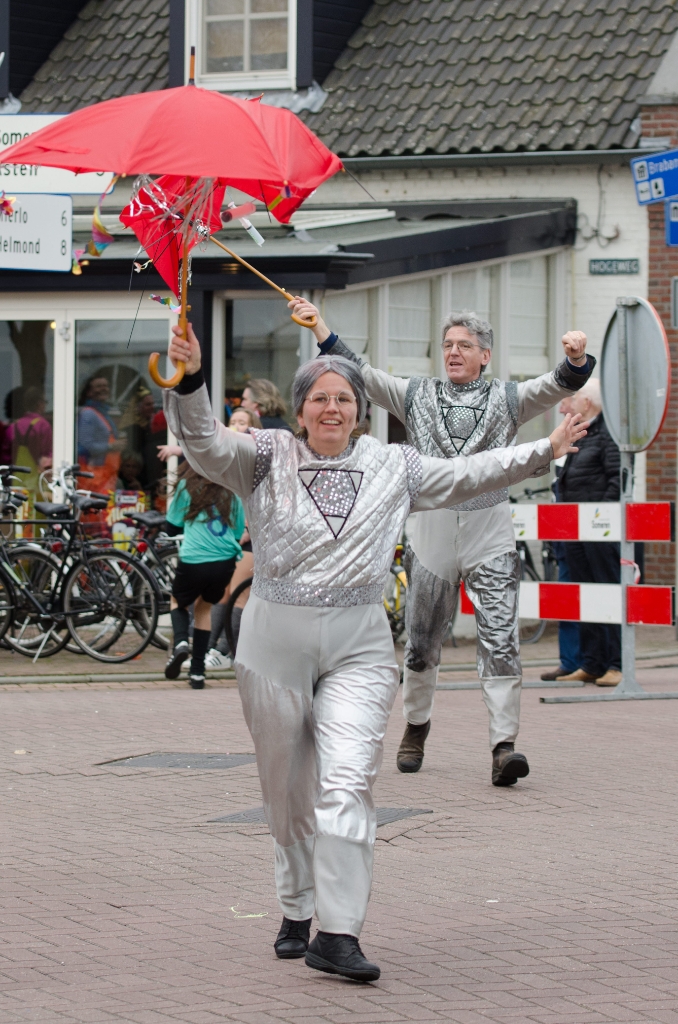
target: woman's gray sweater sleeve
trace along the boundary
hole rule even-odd
[[[421,455],[422,479],[420,490],[412,511],[418,511],[444,508],[461,503],[484,493],[499,490],[528,478],[548,472],[554,454],[548,437],[534,442],[501,449],[493,449],[465,457],[461,456],[445,460]]]
[[[180,394],[173,390],[163,392],[164,409],[169,427],[179,443],[191,467],[206,478],[229,489],[242,498],[246,498],[252,493],[257,450],[254,440],[250,435],[230,430],[215,420],[209,401],[207,389],[204,383],[199,389],[189,394]]]

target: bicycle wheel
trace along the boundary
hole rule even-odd
[[[405,623],[405,610],[407,594],[407,578],[405,570],[401,566],[395,565],[391,569],[384,588],[383,601],[394,642],[398,641],[404,631]]]
[[[16,605],[16,601],[14,585],[9,571],[5,569],[4,565],[0,562],[0,642],[2,642],[12,622]]]
[[[3,638],[11,649],[33,659],[50,657],[63,649],[70,637],[57,594],[60,574],[60,562],[55,558],[35,546],[12,548],[8,554],[9,563],[5,570],[13,577],[14,601],[14,613]]]
[[[253,576],[242,582],[233,592],[230,596],[226,604],[225,625],[224,629],[228,643],[231,656],[234,660],[237,646],[237,642],[234,631],[233,624],[233,612],[236,603],[239,598],[251,585],[253,581]]]
[[[70,634],[83,651],[97,660],[109,663],[120,663],[136,657],[148,646],[157,626],[159,600],[157,586],[151,572],[137,560],[124,553],[110,550],[86,554],[82,562],[76,565],[68,576],[64,592],[64,611]]]
[[[543,634],[546,628],[546,620],[538,619],[524,619],[519,619],[519,636],[521,644],[533,644],[539,641]],[[535,571],[523,561],[521,564],[521,580],[539,582],[539,578]]]
[[[151,560],[148,556],[144,559],[144,563],[154,576],[159,589],[159,619],[157,627],[151,640],[153,646],[166,651],[172,646],[173,636],[170,615],[170,604],[171,590],[179,559],[179,547],[175,543],[157,550],[157,557]]]

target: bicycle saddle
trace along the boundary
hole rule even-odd
[[[142,525],[147,528],[155,528],[165,522],[165,517],[162,513],[155,511],[147,512],[131,512],[126,514],[126,518],[130,519]]]
[[[74,505],[82,511],[102,510],[108,507],[108,500],[79,495],[75,495],[73,498]]]
[[[71,507],[67,504],[63,504],[48,502],[35,502],[34,506],[36,510],[43,515],[50,517],[61,517],[70,516],[71,512]]]

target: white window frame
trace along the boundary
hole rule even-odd
[[[202,87],[224,92],[254,89],[261,87],[267,89],[296,89],[297,40],[297,0],[288,0],[288,46],[287,50],[288,64],[287,69],[282,70],[223,73],[206,73],[202,71],[204,52],[204,26],[203,13],[205,6],[205,0],[187,0],[185,8],[186,15],[185,36],[185,68],[188,70],[191,44],[196,46],[196,84]]]

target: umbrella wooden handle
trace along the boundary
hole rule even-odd
[[[220,248],[226,252],[242,265],[256,275],[272,288],[281,294],[287,301],[291,301],[294,297],[269,279],[254,267],[227,247],[212,235],[209,239]],[[317,325],[317,317],[313,316],[310,320],[304,320],[291,313],[292,320],[299,325],[311,329]]]
[[[171,378],[167,379],[163,378],[159,371],[158,366],[160,355],[156,351],[149,356],[148,365],[149,374],[157,386],[164,389],[171,389],[177,386],[183,378],[185,373],[186,364],[181,361],[178,362],[176,372]]]

